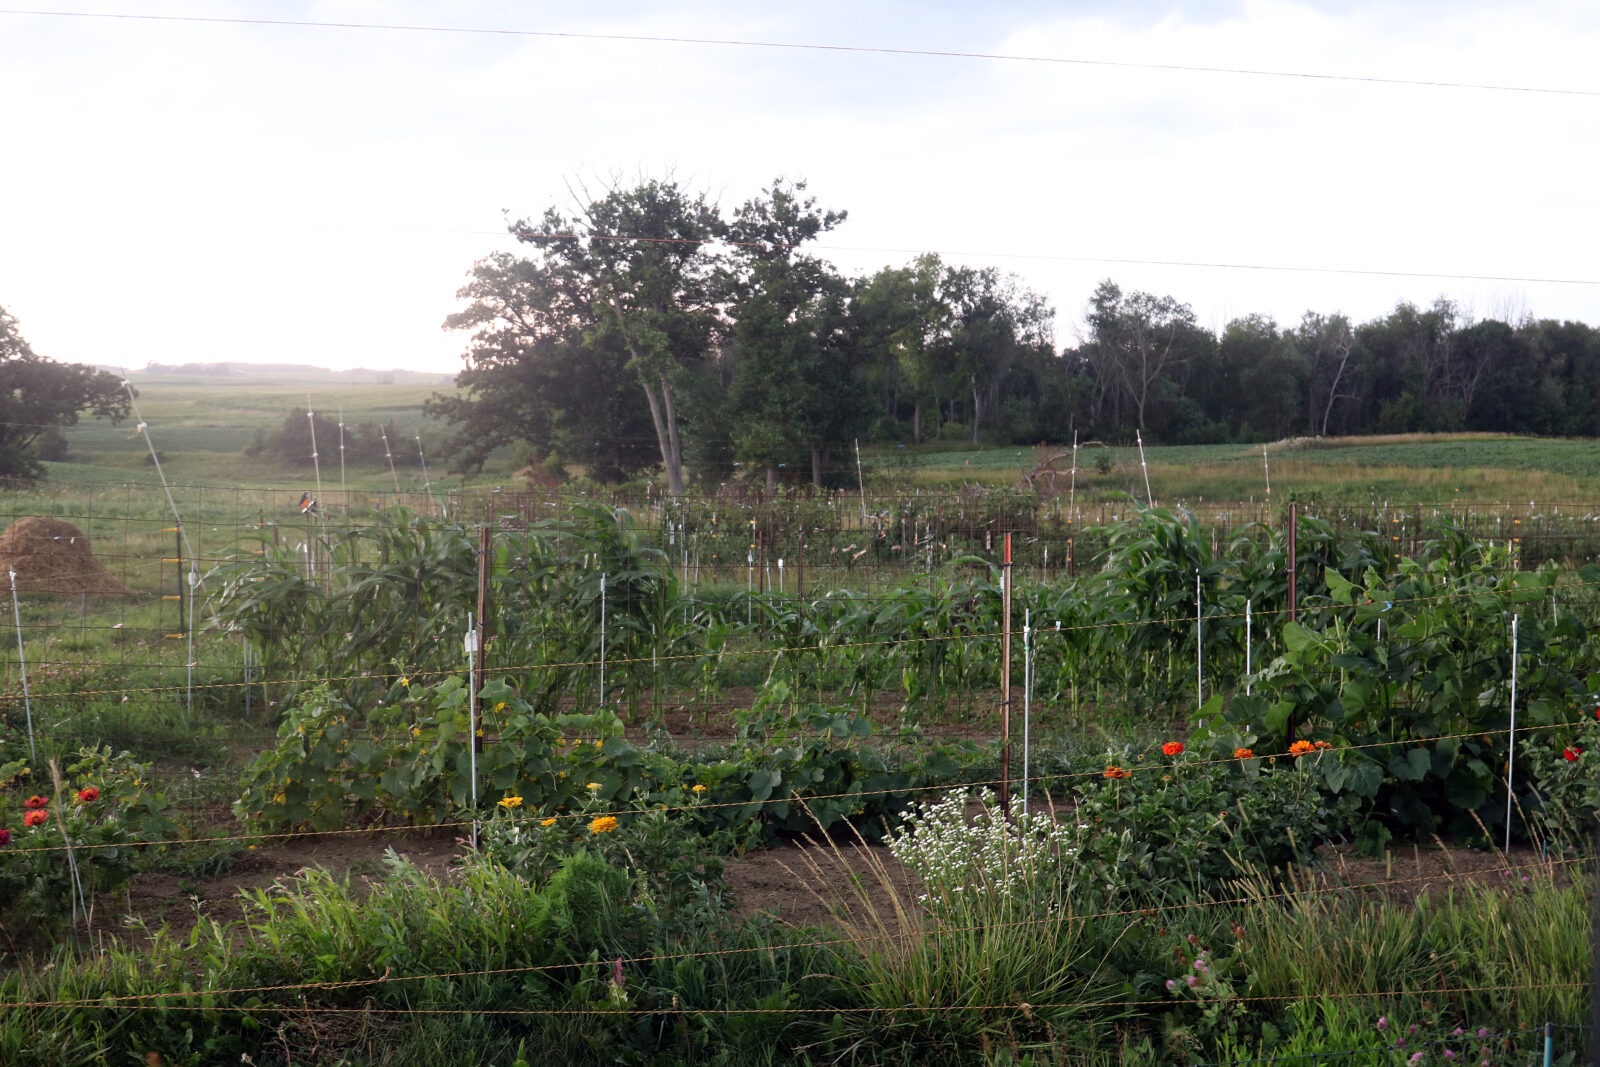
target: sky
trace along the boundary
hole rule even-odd
[[[1588,0],[1486,4],[1466,0],[1123,2],[677,2],[555,3],[544,0],[61,0],[61,7],[0,7],[0,299],[36,352],[55,360],[123,367],[225,361],[457,372],[467,338],[441,328],[475,260],[515,246],[506,221],[572,205],[572,189],[668,177],[732,210],[778,178],[805,180],[820,206],[850,213],[817,247],[847,275],[865,275],[933,251],[950,263],[999,267],[1053,303],[1058,345],[1077,344],[1088,299],[1101,279],[1186,302],[1209,329],[1254,312],[1292,327],[1307,310],[1365,320],[1444,296],[1471,318],[1600,320],[1600,6]]]

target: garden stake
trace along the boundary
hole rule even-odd
[[[1006,811],[1010,812],[1010,701],[1011,609],[1012,535],[1007,531],[1004,536],[1002,575],[1002,679],[1001,702],[1002,706],[1000,763],[1001,797]]]
[[[20,610],[16,584],[16,573],[13,567],[9,572],[19,654],[19,666],[24,698],[30,749],[30,764],[37,761],[34,730],[31,712],[31,701],[28,684]]]
[[[1509,853],[1511,842],[1511,831],[1514,785],[1514,763],[1518,669],[1518,615],[1513,614],[1511,624],[1511,669],[1510,720],[1508,737],[1507,788],[1505,841],[1505,852]]]
[[[193,703],[194,671],[196,664],[194,644],[194,610],[199,578],[196,560],[190,559],[191,567],[188,577],[188,602],[186,675],[186,710],[185,725],[193,725]]]
[[[315,433],[315,419],[310,397],[308,393],[308,409],[307,414],[311,448],[311,458],[313,462],[316,490],[316,499],[320,500],[323,496],[320,474],[320,462]]]
[[[1197,568],[1196,575],[1196,630],[1197,708],[1203,707],[1203,648],[1202,629],[1203,623],[1201,573]]]
[[[471,847],[476,851],[479,842],[478,803],[478,783],[476,769],[478,707],[475,687],[468,701],[469,721],[468,749],[469,753],[469,778],[471,805],[474,815],[471,834]],[[464,648],[468,661],[469,677],[473,677],[473,667],[478,649],[478,633],[474,625],[474,615],[469,611],[466,635],[464,639]]]
[[[607,585],[606,576],[603,572],[600,579],[600,614],[598,698],[597,703],[603,707],[605,699],[606,632]]]
[[[384,445],[386,457],[395,487],[395,504],[399,506],[401,489],[385,427],[380,424],[380,435]]]
[[[1543,1062],[1544,1067],[1553,1067],[1553,1023],[1547,1021],[1544,1027]]]
[[[1140,431],[1136,430],[1136,441],[1138,445],[1141,466],[1147,491],[1147,506],[1154,508],[1153,496],[1151,492],[1148,470]]]
[[[1031,720],[1032,659],[1031,626],[1031,609],[1025,609],[1024,635],[1024,700],[1023,704],[1024,720],[1022,783],[1022,812],[1025,817],[1028,813],[1029,807]]]
[[[1245,665],[1246,683],[1246,689],[1247,695],[1251,695],[1252,686],[1251,677],[1253,672],[1252,665],[1252,602],[1247,599],[1245,613],[1246,636],[1245,649],[1246,661]]]

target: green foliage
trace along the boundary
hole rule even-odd
[[[121,888],[139,866],[146,842],[168,842],[176,832],[163,796],[155,791],[149,766],[106,748],[85,748],[61,771],[52,760],[48,774],[35,774],[23,759],[14,757],[0,765],[0,825],[5,840],[0,846],[0,903],[15,948],[54,932],[74,914],[87,919],[96,895]]]
[[[1511,570],[1505,554],[1458,538],[1429,560],[1399,559],[1392,578],[1384,578],[1372,567],[1356,582],[1330,568],[1325,573],[1327,595],[1308,601],[1305,622],[1284,624],[1284,651],[1255,676],[1253,696],[1235,697],[1220,717],[1243,732],[1247,745],[1261,741],[1282,751],[1291,732],[1332,742],[1339,754],[1322,765],[1322,782],[1330,792],[1358,797],[1371,815],[1390,828],[1427,832],[1442,827],[1464,835],[1501,820],[1492,801],[1505,759],[1512,669],[1510,615],[1521,610],[1520,650],[1535,667],[1522,673],[1519,696],[1535,725],[1548,725],[1584,685],[1575,657],[1584,646],[1585,630],[1575,617],[1552,621],[1538,608],[1549,601],[1559,574],[1552,567],[1529,573]]]
[[[1208,754],[1192,750],[1148,760],[1127,746],[1106,753],[1106,772],[1072,783],[1076,802],[1073,817],[1085,831],[1083,850],[1076,863],[1088,873],[1084,885],[1105,890],[1105,899],[1194,899],[1217,891],[1246,872],[1272,872],[1309,860],[1318,846],[1344,827],[1323,796],[1317,765],[1327,752],[1298,759],[1229,758],[1220,751]]]
[[[57,363],[37,355],[20,333],[15,318],[0,306],[0,479],[17,485],[34,481],[45,474],[38,449],[62,428],[74,425],[82,412],[117,423],[131,410],[131,400],[118,376],[83,365]]]

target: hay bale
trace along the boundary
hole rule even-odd
[[[92,552],[89,539],[71,523],[54,518],[29,516],[16,520],[0,536],[0,581],[9,581],[8,571],[15,571],[18,592],[69,595],[130,596],[129,590],[113,578]]]

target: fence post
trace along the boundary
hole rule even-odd
[[[1012,564],[1012,535],[1008,531],[1004,536],[1001,578],[1002,582],[1002,640],[1001,709],[1000,762],[1001,800],[1005,811],[1010,812],[1010,719]]]

